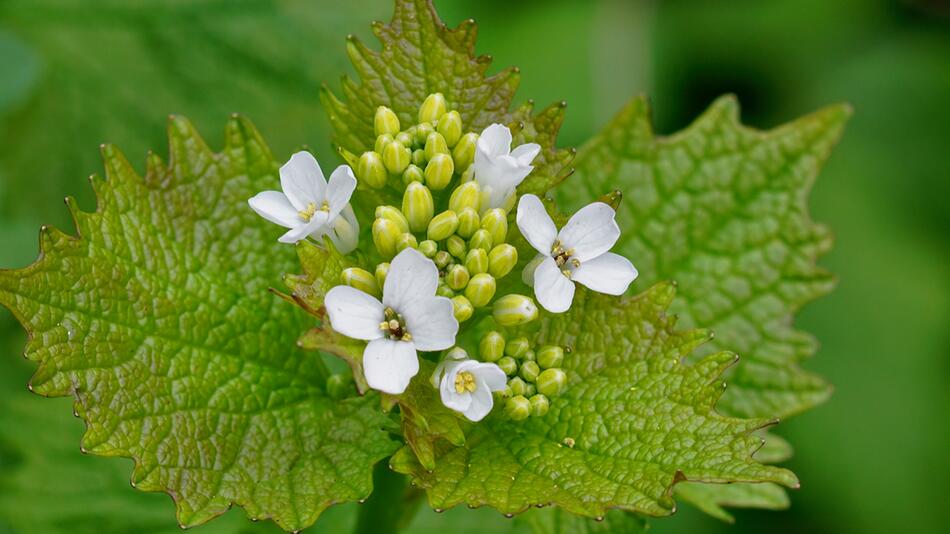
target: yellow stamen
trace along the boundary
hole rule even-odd
[[[304,210],[298,212],[299,217],[306,222],[310,222],[310,221],[317,210],[316,203],[310,202]]]
[[[467,392],[473,392],[478,388],[474,376],[471,372],[465,371],[456,375],[455,382],[455,389],[458,394],[461,394]]]

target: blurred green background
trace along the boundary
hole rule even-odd
[[[787,512],[740,512],[731,527],[684,507],[672,518],[652,522],[653,532],[940,532],[948,525],[950,366],[950,100],[950,3],[938,0],[745,0],[727,1],[435,0],[444,19],[452,25],[469,16],[480,22],[479,52],[493,54],[497,66],[519,65],[524,75],[520,98],[546,103],[563,99],[571,105],[560,142],[577,146],[603,126],[629,96],[642,92],[652,96],[658,133],[680,130],[721,92],[738,93],[745,123],[766,129],[833,102],[850,101],[857,112],[812,194],[813,216],[837,231],[837,248],[821,262],[840,276],[840,288],[801,313],[798,325],[816,334],[824,346],[806,366],[829,377],[837,391],[828,404],[784,423],[778,429],[797,447],[791,466],[803,481]],[[323,81],[335,87],[347,67],[343,37],[353,32],[370,42],[369,22],[390,18],[389,0],[146,0],[1,0],[0,5],[0,267],[21,267],[36,258],[39,225],[70,226],[61,198],[74,194],[87,209],[94,207],[86,176],[99,170],[98,143],[116,142],[141,169],[147,148],[165,153],[164,121],[169,112],[189,115],[213,146],[219,146],[226,115],[237,110],[254,120],[280,159],[304,143],[331,159],[327,124],[316,94]],[[77,448],[83,425],[71,416],[70,400],[41,400],[25,390],[32,366],[19,357],[26,338],[9,313],[0,309],[0,533],[175,532],[172,505],[166,496],[137,493],[129,487],[130,461],[81,456]],[[492,511],[456,509],[440,515],[425,510],[413,521],[413,532],[482,532],[509,528],[511,523]],[[199,532],[267,531],[234,511]],[[314,530],[336,532],[353,523],[356,504],[330,510]]]

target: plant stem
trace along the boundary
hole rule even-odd
[[[355,530],[355,534],[394,534],[404,527],[408,525],[415,513],[421,500],[421,493],[410,488],[407,477],[396,473],[389,469],[388,460],[377,463],[373,471],[374,490],[372,494],[360,507]]]

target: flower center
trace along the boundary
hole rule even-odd
[[[580,267],[581,263],[579,259],[573,258],[575,251],[573,248],[565,250],[559,241],[555,241],[552,247],[551,255],[555,260],[556,264],[561,270],[562,274],[568,278],[571,278],[572,270]]]
[[[412,337],[406,327],[406,323],[402,315],[396,312],[391,307],[386,307],[384,313],[385,321],[381,322],[379,326],[382,331],[386,333],[391,340],[400,341],[411,341]]]
[[[310,222],[316,211],[318,211],[316,203],[312,202],[309,202],[306,208],[298,212],[298,216],[305,222]],[[328,212],[329,208],[328,202],[324,201],[322,205],[318,210]]]
[[[477,388],[477,387],[474,375],[471,372],[466,371],[459,373],[455,376],[455,391],[460,394],[467,392],[474,392]]]

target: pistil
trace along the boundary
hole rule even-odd
[[[388,335],[391,340],[402,341],[412,341],[412,336],[407,330],[405,321],[402,315],[397,313],[392,308],[388,307],[384,311],[384,316],[386,320],[380,323],[379,328]]]

